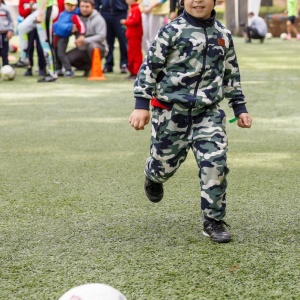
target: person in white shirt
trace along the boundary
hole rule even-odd
[[[259,39],[262,44],[268,31],[268,28],[266,23],[264,19],[258,16],[257,16],[252,12],[251,11],[248,15],[251,24],[244,29],[244,34],[245,42],[250,43],[251,43],[251,39]]]

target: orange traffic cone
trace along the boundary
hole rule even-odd
[[[106,80],[106,77],[103,76],[102,67],[102,62],[101,58],[100,49],[99,48],[95,48],[93,51],[92,65],[90,75],[87,79],[90,80]]]

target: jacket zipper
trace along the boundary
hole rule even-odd
[[[204,30],[205,36],[206,46],[203,52],[203,64],[200,72],[198,76],[199,79],[198,79],[195,89],[194,95],[194,99],[196,100],[196,96],[202,77],[203,73],[204,74],[206,63],[207,50],[208,44],[208,40],[207,31],[205,27]]]

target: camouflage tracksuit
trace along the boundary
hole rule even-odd
[[[232,107],[236,116],[247,111],[240,83],[240,76],[231,34],[224,26],[215,19],[215,11],[213,11],[210,19],[196,19],[185,12],[179,17],[161,29],[149,50],[142,65],[135,83],[134,92],[136,100],[136,109],[149,109],[149,102],[152,98],[152,128],[150,152],[151,156],[147,160],[145,171],[147,177],[154,181],[163,183],[174,174],[180,165],[185,159],[190,148],[192,149],[198,165],[201,190],[201,205],[205,218],[221,220],[225,215],[227,181],[226,176],[229,171],[226,164],[227,140],[225,129],[225,115],[223,110],[219,107],[219,103],[224,97],[228,98],[230,107]]]

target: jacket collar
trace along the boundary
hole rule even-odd
[[[184,10],[183,14],[183,18],[192,25],[196,27],[203,27],[208,28],[206,27],[211,27],[213,26],[215,22],[216,12],[214,9],[212,12],[210,18],[206,19],[200,18],[196,18],[189,14]]]

